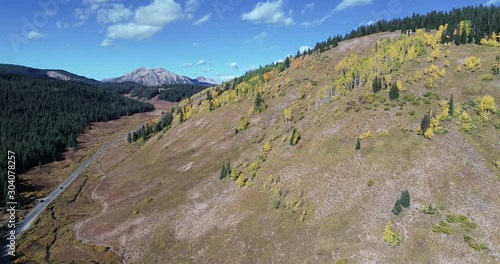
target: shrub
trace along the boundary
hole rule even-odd
[[[411,111],[409,111],[408,114],[412,116],[415,115],[415,111],[413,110]]]
[[[106,252],[109,248],[105,246],[97,246],[96,248],[96,252],[101,253],[102,253]]]
[[[370,178],[367,182],[368,187],[372,187],[374,185],[374,181],[371,179]]]
[[[469,57],[467,57],[464,61],[464,65],[466,68],[468,72],[475,72],[481,69],[481,61],[479,58],[472,56]]]
[[[149,203],[154,199],[150,197],[149,197],[145,199],[145,203]]]
[[[371,130],[369,130],[365,132],[360,135],[359,138],[361,140],[372,138],[373,138],[373,136]]]
[[[394,232],[393,228],[392,227],[392,223],[389,221],[386,225],[384,235],[384,241],[393,247],[398,246],[400,243],[400,238],[398,234]]]
[[[289,142],[291,146],[292,146],[296,145],[299,141],[301,137],[300,133],[298,132],[296,128],[294,128],[292,132],[292,135],[290,139],[290,142]]]
[[[136,215],[140,212],[136,209],[134,209],[133,212],[134,215]]]
[[[238,123],[237,127],[235,131],[235,133],[237,133],[244,130],[248,127],[249,123],[246,119],[247,118],[241,118],[239,122]]]
[[[426,202],[424,204],[423,212],[426,214],[435,214],[436,209],[430,204]]]
[[[480,250],[484,250],[488,249],[488,246],[485,244],[478,243],[471,235],[467,234],[464,236],[464,240],[468,243],[469,246],[475,250],[479,251]]]
[[[272,149],[272,147],[270,143],[268,142],[266,142],[263,147],[263,150],[266,152],[270,152]]]
[[[481,75],[481,80],[484,81],[493,81],[494,79],[493,75],[485,74],[486,75]]]
[[[440,223],[433,226],[432,229],[433,232],[440,233],[451,234],[450,226],[447,222],[443,221],[440,222]]]
[[[243,174],[241,174],[238,176],[237,183],[240,188],[244,186],[245,186],[247,179]]]

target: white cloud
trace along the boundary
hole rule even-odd
[[[239,67],[237,63],[235,62],[231,62],[233,63],[230,63],[229,67],[234,69],[238,69]]]
[[[335,11],[340,11],[346,8],[356,6],[360,6],[369,5],[373,3],[373,0],[343,0],[342,2],[335,7]]]
[[[184,63],[182,66],[182,67],[187,68],[194,66],[191,64],[193,63]]]
[[[162,27],[169,23],[183,18],[182,9],[179,4],[172,0],[154,0],[154,2],[149,5],[140,7],[135,11],[135,15],[134,20],[138,25],[146,25],[151,26]]]
[[[204,72],[210,72],[213,70],[211,68],[208,68],[204,69]]]
[[[291,16],[287,17],[283,10],[283,6],[284,2],[283,0],[279,0],[272,2],[266,1],[268,2],[259,2],[251,12],[242,14],[241,19],[251,21],[258,23],[262,23],[275,24],[287,26],[294,25],[294,21]]]
[[[490,0],[485,4],[487,5],[490,6],[488,5],[500,4],[500,0]]]
[[[299,51],[301,54],[305,52],[303,51],[307,51],[312,50],[312,47],[308,46],[301,46],[299,49]]]
[[[310,12],[314,10],[315,4],[316,3],[309,3],[305,5],[301,12],[302,16],[303,15]]]
[[[46,37],[47,36],[39,32],[35,31],[31,31],[27,33],[26,38],[30,40],[38,40],[42,39]]]
[[[202,66],[200,65],[205,65],[208,63],[204,60],[199,60],[197,63],[197,65]]]
[[[101,44],[102,47],[108,47],[112,46],[112,40],[108,39],[106,39],[102,41]]]
[[[268,35],[267,32],[262,32],[254,36],[250,39],[247,40],[247,43],[258,42],[258,43],[262,43],[267,36]]]
[[[301,26],[306,27],[304,28],[315,27],[320,26],[323,22],[330,18],[333,14],[333,11],[328,14],[320,19],[315,19],[317,20],[301,23]]]
[[[194,22],[193,21],[193,25],[200,25],[205,23],[209,21],[211,17],[211,13],[210,13],[206,15]]]
[[[185,4],[185,15],[187,19],[192,19],[193,17],[193,13],[198,9],[200,2],[200,0],[187,0]]]
[[[129,8],[127,8],[122,4],[114,4],[109,8],[102,8],[97,11],[97,21],[102,24],[115,23],[119,22],[124,21],[132,17],[133,13]]]
[[[69,24],[66,22],[58,21],[57,20],[56,25],[58,29],[65,28],[69,28]]]
[[[128,23],[116,24],[108,26],[108,30],[107,37],[109,39],[132,39],[141,40],[152,36],[160,31],[163,28],[159,26],[143,25],[139,25],[132,22]]]
[[[224,82],[227,81],[232,80],[238,77],[239,76],[227,75],[220,75],[220,73],[217,77],[216,81],[220,82]]]

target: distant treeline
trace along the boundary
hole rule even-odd
[[[76,148],[78,143],[75,137],[93,122],[106,121],[140,112],[154,111],[154,106],[150,104],[123,97],[117,93],[89,85],[44,78],[38,78],[19,75],[0,74],[0,104],[3,108],[0,112],[0,177],[1,181],[0,192],[0,200],[4,199],[6,184],[6,157],[8,149],[16,153],[16,172],[22,172],[32,167],[59,159],[66,147]]]
[[[195,94],[199,93],[207,88],[206,86],[202,86],[185,84],[180,84],[178,85],[170,85],[166,87],[165,86],[165,90],[162,90],[159,95],[159,100],[162,100],[172,102],[179,102],[184,99],[190,97]]]
[[[302,55],[316,51],[322,52],[337,46],[339,42],[364,36],[384,32],[393,32],[400,29],[403,33],[410,29],[413,33],[417,29],[436,30],[442,25],[448,24],[448,32],[444,34],[449,37],[448,41],[460,44],[471,43],[480,44],[481,39],[485,37],[491,37],[494,32],[499,34],[500,28],[500,7],[496,6],[486,6],[480,5],[476,7],[466,7],[445,12],[441,11],[433,11],[424,15],[414,13],[411,17],[394,19],[389,21],[383,20],[378,21],[370,25],[362,26],[344,35],[337,35],[329,38],[325,41],[317,43],[313,49],[302,52],[298,51],[296,56]],[[471,28],[461,28],[461,21],[471,21]],[[467,40],[462,36],[466,30]]]

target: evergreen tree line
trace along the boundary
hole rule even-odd
[[[114,92],[120,94],[129,94],[134,90],[145,89],[146,87],[140,84],[133,82],[128,82],[112,83],[102,82],[97,85],[98,89],[99,88]]]
[[[337,47],[339,42],[382,32],[393,32],[400,29],[404,33],[411,30],[413,32],[421,28],[427,31],[438,29],[440,25],[448,24],[448,31],[443,34],[443,42],[454,42],[459,45],[461,44],[472,43],[480,44],[481,39],[485,37],[492,36],[492,33],[500,33],[500,7],[491,5],[487,6],[480,5],[475,7],[471,6],[445,12],[441,11],[433,11],[424,15],[420,14],[414,14],[410,17],[393,19],[389,21],[383,20],[378,21],[370,25],[361,26],[347,34],[330,37],[325,41],[317,43],[314,48],[303,52],[298,51],[296,57],[302,55],[311,54],[315,51],[322,52],[332,48]],[[470,21],[465,24],[459,25],[463,21]]]
[[[21,173],[32,167],[60,159],[60,154],[68,147],[76,148],[78,143],[75,137],[93,122],[113,120],[126,115],[155,110],[153,105],[126,98],[118,94],[88,85],[51,79],[8,74],[0,74],[0,104],[3,108],[0,112],[0,199],[4,199],[6,184],[7,150],[16,152],[16,172]]]
[[[161,100],[172,102],[179,102],[182,100],[200,92],[206,89],[208,87],[204,86],[185,84],[180,84],[178,85],[170,85],[163,90],[159,92],[159,96],[158,99]]]
[[[129,132],[127,139],[128,143],[136,142],[137,140],[141,139],[145,141],[146,140],[153,134],[158,132],[164,129],[165,128],[169,128],[171,125],[173,121],[173,111],[174,110],[170,111],[161,118],[159,122],[153,125],[150,124],[144,125],[140,129],[135,132]]]

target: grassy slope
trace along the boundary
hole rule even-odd
[[[269,107],[265,112],[249,117],[250,127],[235,136],[234,131],[239,119],[246,115],[253,103],[252,99],[244,99],[238,104],[198,115],[160,136],[155,136],[142,146],[118,146],[107,152],[102,161],[106,177],[95,193],[106,206],[104,211],[87,221],[77,232],[77,239],[94,244],[110,246],[130,263],[153,263],[206,262],[213,263],[330,262],[344,257],[353,263],[494,263],[500,260],[500,230],[497,224],[500,220],[499,171],[491,163],[500,157],[500,136],[493,126],[479,128],[471,136],[458,131],[454,121],[442,122],[449,132],[428,141],[415,133],[425,112],[430,108],[437,108],[439,103],[434,97],[427,106],[422,95],[429,91],[417,84],[406,89],[419,97],[419,105],[389,106],[390,110],[384,111],[384,106],[362,105],[359,112],[345,111],[348,101],[356,101],[368,91],[364,88],[358,88],[348,95],[315,109],[317,90],[331,83],[331,71],[337,62],[350,52],[367,56],[376,39],[398,34],[380,34],[342,43],[338,48],[326,52],[306,63],[298,70],[289,69],[270,81],[271,91],[264,97]],[[454,94],[455,104],[469,101],[475,96],[490,94],[500,101],[499,81],[482,82],[479,74],[456,73],[454,69],[467,56],[474,55],[481,58],[484,72],[488,72],[498,49],[469,45],[451,48],[450,67],[439,88],[431,91],[443,100]],[[252,161],[267,140],[273,147],[250,188],[238,188],[235,182],[218,180],[220,169],[228,158],[234,166]],[[489,251],[475,251],[463,240],[464,231],[454,225],[449,236],[431,232],[431,227],[450,213],[466,215],[479,226],[471,233],[479,242],[488,244]],[[299,89],[310,85],[293,121],[287,124],[281,122],[281,112],[298,98]],[[393,216],[391,210],[400,193],[407,188],[412,194],[412,205],[399,216]],[[400,247],[392,248],[383,241],[384,226],[390,220],[402,239]],[[389,136],[363,140],[361,152],[354,151],[357,135],[367,130],[374,132],[380,129],[388,130]],[[274,209],[275,196],[262,186],[273,176],[272,188],[280,188],[283,195],[281,209]],[[297,146],[290,147],[286,138],[292,125],[301,132],[302,138]],[[422,214],[423,205],[427,200],[440,209],[436,215]],[[425,62],[414,63],[404,70],[410,74],[431,65]],[[295,212],[282,206],[297,201],[301,204]],[[380,96],[388,97],[388,90],[381,90]],[[298,218],[305,212],[305,221],[301,223]],[[367,186],[368,179],[375,181],[372,187]],[[404,133],[401,128],[414,130]]]

